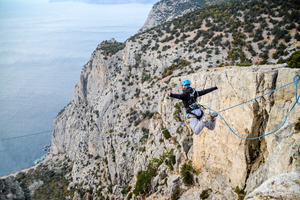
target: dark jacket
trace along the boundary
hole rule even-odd
[[[183,102],[185,108],[188,114],[191,110],[189,103],[188,103],[190,98],[190,94],[194,93],[193,92],[193,88],[189,87],[187,89],[183,90],[183,93],[179,94],[175,94],[171,93],[170,97],[177,98],[177,99],[181,99]],[[194,91],[196,92],[198,97],[202,96],[215,90],[219,88],[216,87],[214,87],[200,91]]]

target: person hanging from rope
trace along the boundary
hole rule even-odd
[[[190,125],[195,134],[198,135],[202,131],[204,127],[206,127],[210,130],[214,130],[216,122],[216,117],[219,115],[215,112],[211,113],[207,115],[204,114],[204,108],[200,105],[197,104],[198,97],[204,95],[213,91],[221,88],[221,86],[218,86],[207,89],[201,91],[197,91],[189,85],[191,85],[191,84],[190,80],[186,79],[181,82],[183,93],[179,94],[175,94],[171,93],[168,89],[167,94],[171,97],[182,100],[187,114],[187,119],[189,119]]]

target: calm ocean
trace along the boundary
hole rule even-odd
[[[71,101],[73,89],[77,82],[82,68],[87,62],[91,54],[102,41],[114,38],[119,42],[123,42],[138,31],[145,22],[152,5],[132,4],[96,5],[72,2],[60,3],[50,3],[46,0],[0,0],[0,176],[31,166],[38,159],[45,155],[44,146],[51,143],[53,120],[61,109]]]

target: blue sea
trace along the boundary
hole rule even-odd
[[[92,53],[100,42],[113,38],[122,43],[128,38],[134,35],[144,23],[153,5],[147,4],[123,4],[103,5],[87,4],[75,2],[50,3],[46,0],[0,0],[0,176],[8,174],[33,165],[35,161],[42,158],[46,153],[43,149],[46,144],[50,146],[54,119],[60,110],[71,101],[74,86],[78,81],[81,69],[88,61]]]

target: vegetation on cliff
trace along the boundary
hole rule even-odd
[[[131,37],[124,43],[119,43],[113,40],[102,42],[96,50],[97,56],[102,55],[107,65],[108,75],[101,76],[104,80],[109,79],[108,83],[102,85],[94,79],[101,77],[96,73],[92,74],[91,84],[84,78],[90,75],[83,70],[82,85],[88,85],[81,88],[84,94],[98,97],[80,104],[67,106],[58,116],[58,121],[73,126],[68,128],[64,128],[60,139],[57,131],[54,139],[76,141],[71,144],[66,143],[60,144],[64,150],[73,146],[77,151],[69,153],[80,160],[73,163],[66,159],[62,162],[56,161],[48,165],[42,165],[26,173],[22,173],[8,179],[21,187],[26,198],[41,199],[54,199],[78,197],[84,199],[107,199],[111,197],[130,199],[135,196],[145,197],[153,191],[164,190],[173,186],[168,184],[168,179],[171,174],[179,177],[183,184],[184,190],[174,183],[172,190],[171,199],[178,199],[185,189],[191,188],[201,183],[195,177],[198,173],[190,162],[190,157],[189,153],[193,142],[188,128],[184,127],[177,128],[175,137],[169,130],[165,130],[155,138],[148,134],[152,128],[150,124],[161,130],[183,121],[182,103],[177,103],[174,107],[168,121],[163,121],[164,116],[152,107],[156,102],[150,101],[159,95],[159,101],[167,89],[176,87],[176,83],[172,82],[171,78],[191,74],[202,68],[209,70],[227,65],[249,66],[253,64],[278,63],[286,62],[291,67],[299,68],[299,45],[300,37],[296,31],[300,31],[299,6],[295,0],[287,1],[279,0],[261,1],[257,0],[249,1],[237,0],[223,4],[213,5],[200,9]],[[122,58],[114,58],[114,55],[125,47],[132,59],[123,62]],[[5,195],[16,193],[14,189],[8,189],[7,180],[1,180],[0,189]],[[200,199],[209,197],[210,189],[203,189]],[[241,200],[247,194],[241,189],[235,190]],[[64,115],[67,111],[71,112],[65,117],[77,119],[69,123],[65,123]],[[129,138],[124,141],[114,140],[101,140],[110,137]],[[31,186],[35,184],[33,180],[37,180],[40,185],[30,192]],[[160,67],[154,65],[158,63],[169,63]],[[141,134],[145,135],[137,140],[135,136]],[[253,153],[253,160],[260,156]],[[161,147],[158,157],[155,151]],[[101,98],[110,99],[107,103]],[[96,87],[98,91],[88,89]],[[134,165],[143,165],[140,169]],[[102,86],[105,92],[99,91]],[[298,130],[298,122],[294,128]],[[180,141],[177,137],[182,136]]]
[[[227,57],[223,60],[218,61],[221,63],[235,65],[233,64],[249,65],[249,63],[258,64],[265,64],[269,62],[268,60],[276,60],[283,56],[286,56],[297,49],[287,50],[291,42],[299,43],[300,39],[299,33],[300,29],[299,20],[299,5],[296,0],[288,1],[281,0],[279,1],[261,1],[257,0],[251,1],[242,1],[238,0],[222,4],[218,4],[206,7],[187,14],[172,21],[167,22],[157,27],[152,28],[146,31],[148,33],[147,38],[151,45],[144,47],[144,52],[148,51],[156,46],[162,47],[156,50],[163,56],[163,51],[173,44],[178,46],[186,52],[193,52],[199,54],[206,50],[207,53],[206,58],[193,56],[188,61],[192,63],[204,59],[209,63],[213,55],[218,55],[224,49],[227,53]],[[136,41],[147,34],[138,34],[128,40]]]
[[[287,63],[287,66],[291,68],[300,68],[300,51],[295,51],[297,52],[294,52],[291,56],[286,59],[281,58],[278,60],[278,64]]]
[[[113,55],[117,52],[121,50],[125,47],[125,44],[124,43],[116,42],[115,40],[111,41],[107,41],[107,40],[101,43],[97,49],[98,50],[100,49],[102,54],[104,55],[104,59],[107,59],[107,57],[111,57]]]
[[[45,164],[41,164],[35,168],[30,169],[26,172],[20,172],[14,177],[12,176],[7,178],[7,180],[1,180],[1,185],[0,190],[2,194],[6,195],[10,193],[13,195],[17,195],[13,198],[22,199],[59,199],[63,200],[66,197],[73,197],[74,193],[74,188],[69,189],[69,185],[72,181],[70,174],[73,164],[67,160],[58,160],[55,162]],[[18,187],[13,185],[10,187],[6,187],[8,182],[16,183],[21,186],[22,191],[18,191]],[[40,185],[34,190],[30,189],[34,185]]]

